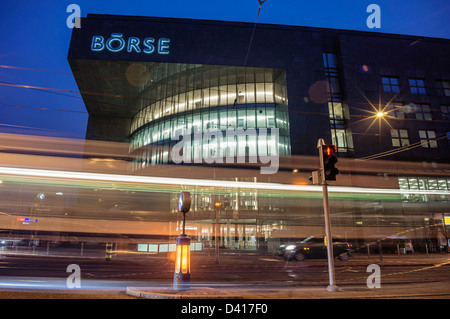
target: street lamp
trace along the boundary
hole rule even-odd
[[[176,240],[176,260],[175,265],[174,286],[174,290],[188,290],[190,287],[190,238],[185,235],[187,234],[181,234]]]
[[[190,290],[190,239],[185,233],[185,214],[190,210],[191,202],[191,196],[189,192],[181,192],[179,198],[179,210],[183,215],[183,224],[182,233],[176,240],[176,251],[175,268],[173,284],[173,289],[181,291],[182,290]]]

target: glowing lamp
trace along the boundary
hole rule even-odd
[[[185,233],[185,214],[189,212],[191,204],[191,197],[189,192],[181,192],[179,198],[179,211],[183,213],[183,228],[182,233],[176,240],[176,249],[175,268],[173,284],[173,290],[186,290],[190,289],[190,239]]]
[[[176,240],[177,245],[176,250],[175,269],[173,286],[175,290],[186,290],[190,289],[190,238],[185,235],[186,234],[181,234]]]

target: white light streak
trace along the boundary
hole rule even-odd
[[[0,174],[9,176],[13,175],[17,176],[64,179],[90,181],[113,182],[118,182],[144,184],[153,184],[183,186],[223,187],[227,188],[250,189],[268,190],[289,191],[300,191],[321,192],[323,187],[312,185],[298,185],[274,183],[233,181],[200,179],[161,177],[141,176],[112,174],[92,173],[50,170],[31,169],[6,167],[0,167]],[[338,193],[353,193],[376,194],[419,194],[450,195],[450,191],[446,190],[408,190],[377,188],[349,187],[340,186],[329,186],[327,191]]]

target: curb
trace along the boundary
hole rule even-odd
[[[157,287],[127,287],[126,294],[134,297],[148,299],[243,299],[243,296],[239,295],[230,294],[230,293],[206,287],[193,288],[189,290],[183,291],[178,291],[168,288],[164,289]]]

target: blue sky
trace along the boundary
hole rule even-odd
[[[6,86],[1,85],[6,83],[78,91],[67,60],[67,54],[72,30],[66,26],[66,20],[70,13],[65,12],[67,7],[71,3],[80,5],[82,18],[88,13],[134,15],[250,22],[255,22],[259,4],[257,0],[193,0],[189,1],[175,0],[104,1],[84,0],[0,0],[0,131],[10,132],[84,138],[88,116],[81,98],[78,93],[58,92],[50,93],[46,91]],[[450,0],[308,0],[265,0],[257,23],[266,23],[307,26],[403,34],[450,39]],[[381,29],[369,29],[366,24],[367,16],[366,9],[369,4],[378,4],[381,9]]]

